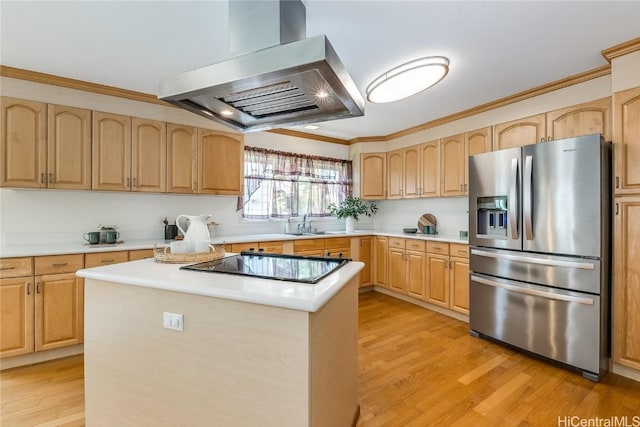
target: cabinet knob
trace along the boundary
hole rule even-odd
[[[40,181],[42,185],[43,184],[45,183],[45,174],[43,173],[41,173],[41,177]]]
[[[133,178],[133,187],[136,188],[137,186],[137,178]]]
[[[130,186],[130,179],[128,176],[126,179],[126,188],[129,188]]]

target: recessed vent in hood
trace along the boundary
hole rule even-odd
[[[187,72],[164,80],[160,84],[159,98],[204,117],[229,126],[238,131],[256,131],[364,115],[364,100],[327,39],[324,35],[292,41],[288,40],[304,34],[304,5],[298,1],[230,1],[230,25],[241,26],[246,29],[230,28],[230,45],[251,47],[252,40],[273,40],[273,33],[281,41],[285,39],[290,42],[280,44],[237,56],[223,62]],[[270,32],[262,37],[259,33],[265,26],[265,16],[271,16],[278,29],[269,28]]]

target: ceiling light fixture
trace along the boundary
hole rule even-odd
[[[446,57],[438,56],[433,56],[410,61],[394,68],[384,73],[370,83],[366,90],[367,100],[374,103],[385,103],[403,99],[418,93],[434,85],[444,78],[447,74],[449,69],[449,61]]]
[[[310,124],[305,126],[302,128],[309,130],[314,130],[319,129],[319,126]]]
[[[232,116],[233,114],[232,110],[224,109],[220,111],[220,114],[224,116]]]

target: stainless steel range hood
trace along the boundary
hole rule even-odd
[[[160,81],[158,98],[242,132],[264,130],[364,115],[364,100],[325,35],[305,38],[306,26],[304,5],[299,0],[257,1],[231,0],[229,4],[229,39],[231,53],[238,55],[226,61],[183,73]]]

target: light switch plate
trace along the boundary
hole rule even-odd
[[[163,327],[167,329],[182,331],[184,330],[184,318],[182,314],[173,313],[167,312],[163,312]]]

